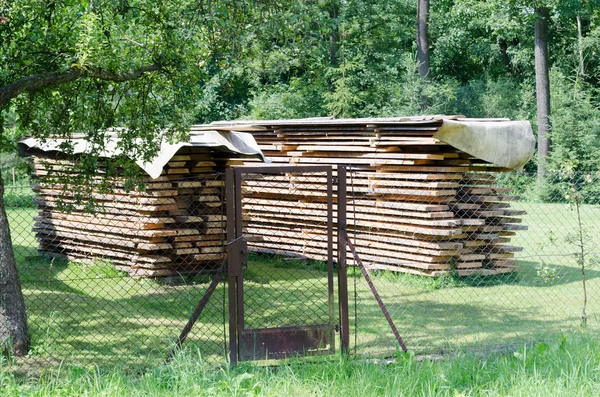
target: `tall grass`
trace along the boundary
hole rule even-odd
[[[310,363],[292,360],[279,366],[262,367],[250,364],[243,364],[234,369],[226,368],[217,369],[206,366],[198,354],[188,354],[177,357],[171,364],[145,373],[130,373],[117,369],[107,370],[67,367],[45,373],[36,378],[22,378],[0,370],[0,396],[73,396],[77,395],[102,396],[310,396],[515,396],[600,396],[600,345],[594,335],[587,330],[556,338],[556,343],[523,346],[515,350],[485,355],[459,354],[435,359],[401,355],[391,362],[361,358],[347,359],[338,356],[319,359]]]

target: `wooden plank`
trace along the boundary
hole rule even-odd
[[[510,209],[510,189],[496,186],[492,173],[504,170],[474,158],[432,138],[443,120],[439,117],[333,120],[324,119],[220,123],[216,125],[222,130],[239,126],[253,130],[258,143],[276,164],[293,163],[351,165],[349,184],[355,196],[350,196],[347,205],[358,248],[373,257],[373,265],[389,266],[395,270],[434,276],[451,273],[449,268],[434,268],[427,265],[445,265],[450,258],[454,259],[454,271],[458,274],[499,274],[494,270],[486,268],[496,263],[510,265],[504,262],[517,252],[508,243],[518,227],[523,211]],[[285,254],[299,253],[320,259],[326,245],[324,224],[326,180],[318,175],[278,175],[249,180],[244,190],[247,228],[257,234],[255,246],[266,252]],[[197,181],[202,175],[207,177],[216,165],[222,166],[229,161],[214,160],[207,150],[185,158],[172,159],[165,178],[182,199],[167,205],[175,205],[168,213],[180,224],[197,227],[194,233],[183,232],[170,240],[182,256],[194,247],[204,254],[222,254],[223,226],[216,214],[221,210],[223,181],[215,181],[215,190],[199,190],[211,186]],[[113,222],[121,220],[130,224],[140,221],[133,207],[149,207],[150,203],[137,204],[121,201],[105,201],[115,218],[106,218]],[[167,173],[179,168],[196,173],[195,179],[182,179],[185,174]],[[161,218],[160,214],[145,210],[144,216],[154,215],[155,221]],[[398,260],[404,257],[404,263],[387,264],[390,259]],[[191,212],[192,208],[202,208],[203,213]],[[126,213],[118,214],[120,204]],[[148,238],[165,238],[157,235]],[[209,212],[214,218],[205,217]]]

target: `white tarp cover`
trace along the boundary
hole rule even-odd
[[[514,169],[522,169],[525,163],[531,159],[535,150],[536,143],[529,121],[511,121],[507,119],[473,119],[462,116],[453,116],[435,115],[428,116],[349,119],[321,118],[294,119],[288,120],[243,120],[214,122],[202,128],[231,128],[243,131],[262,126],[321,126],[372,125],[398,125],[431,124],[442,121],[442,126],[433,137],[471,155],[478,158],[499,166]]]
[[[443,120],[443,125],[433,137],[475,157],[503,167],[520,170],[532,158],[536,143],[530,123],[526,121],[489,121],[491,122]]]
[[[150,177],[154,179],[160,176],[163,168],[177,152],[180,148],[188,146],[212,148],[219,151],[257,158],[266,162],[263,154],[252,135],[247,133],[231,131],[212,131],[191,131],[189,140],[172,144],[164,141],[157,156],[151,162],[135,161]],[[62,146],[68,139],[45,139],[25,138],[18,143],[24,147],[47,151],[63,151]],[[102,157],[109,158],[123,154],[118,144],[118,137],[108,137],[104,146],[97,154]],[[83,138],[74,138],[69,140],[72,145],[75,154],[92,152],[92,145]]]

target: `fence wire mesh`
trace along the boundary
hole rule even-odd
[[[356,243],[358,253],[371,271],[374,282],[382,297],[409,350],[419,353],[441,353],[458,349],[502,348],[516,344],[557,337],[560,332],[582,326],[598,327],[600,275],[598,271],[600,214],[597,174],[546,175],[543,179],[533,175],[514,173],[496,175],[476,173],[445,180],[412,182],[393,176],[367,176],[349,172],[349,192],[352,196],[348,212],[349,233]],[[358,353],[390,353],[397,344],[375,303],[363,278],[357,274],[351,283],[353,299],[354,351]],[[368,200],[387,213],[362,222],[361,206]]]
[[[525,174],[471,174],[436,180],[402,179],[392,175],[348,173],[348,233],[410,351],[418,353],[442,352],[458,349],[482,349],[556,337],[556,333],[583,325],[598,327],[600,277],[599,260],[600,179],[598,174],[548,174],[543,178]],[[20,362],[35,365],[61,364],[130,365],[154,366],[162,362],[225,258],[224,184],[222,174],[205,179],[183,177],[129,199],[115,201],[113,196],[91,221],[79,207],[65,212],[56,202],[57,194],[7,183],[5,201],[19,273],[26,302],[31,339],[31,354]],[[246,175],[243,186],[243,229],[251,252],[245,274],[245,319],[250,329],[337,323],[337,301],[332,316],[328,297],[324,189],[327,180],[322,174]],[[369,289],[348,251],[350,300],[351,352],[358,354],[392,354],[399,346]],[[227,287],[221,282],[183,346],[209,363],[226,363],[228,350]]]
[[[284,175],[246,174],[243,183],[246,188],[241,201],[244,221],[244,231],[250,252],[254,253],[251,261],[244,273],[246,281],[252,283],[253,288],[246,287],[245,316],[251,328],[297,326],[309,324],[329,323],[327,248],[328,218],[326,196],[313,194],[327,185],[327,175],[315,173],[310,175],[302,174],[300,184],[294,181],[295,175]]]
[[[328,205],[327,187],[332,188],[332,178],[327,172],[240,173],[243,191],[236,204],[241,206],[243,224],[239,228],[251,254],[247,266],[243,271],[243,292],[238,312],[240,338],[239,349],[241,358],[265,358],[289,356],[289,351],[299,349],[294,340],[316,339],[306,347],[313,354],[331,352],[334,348],[334,325],[337,319],[334,313],[333,290],[333,220],[332,202]]]
[[[158,365],[163,361],[224,259],[225,218],[223,212],[224,181],[222,175],[217,174],[203,179],[181,177],[174,181],[149,183],[144,191],[125,194],[118,189],[109,193],[94,193],[94,213],[87,212],[83,204],[76,204],[69,192],[52,190],[52,186],[36,185],[35,191],[29,186],[6,186],[5,201],[19,274],[26,303],[31,342],[31,353],[22,362],[47,366],[65,361],[78,365]],[[198,322],[188,337],[185,347],[197,353],[208,362],[223,362],[226,352],[226,291],[223,283],[214,293],[203,313],[203,321]]]

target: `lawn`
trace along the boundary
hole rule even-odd
[[[290,360],[278,366],[258,366],[245,364],[232,368],[226,367],[219,369],[206,365],[201,358],[193,354],[180,355],[171,363],[140,373],[125,372],[122,368],[90,369],[73,366],[44,372],[41,377],[18,377],[0,368],[0,395],[5,396],[198,396],[339,396],[347,397],[392,396],[594,396],[600,395],[600,346],[597,342],[597,334],[587,331],[554,335],[552,342],[520,346],[500,354],[453,354],[432,359],[411,355],[400,355],[385,361],[361,358],[347,359],[336,355],[313,361],[309,365],[304,361]]]
[[[583,296],[581,273],[575,254],[579,250],[572,241],[578,230],[577,214],[575,210],[564,204],[514,203],[514,207],[528,211],[522,222],[530,228],[526,231],[519,231],[511,244],[524,247],[523,251],[517,254],[520,269],[518,273],[496,277],[426,280],[415,276],[382,274],[374,283],[380,291],[409,347],[416,350],[433,351],[489,345],[504,345],[543,337],[546,332],[578,327],[581,323]],[[586,271],[588,296],[587,311],[589,327],[599,326],[600,302],[600,269],[596,265],[600,249],[600,206],[584,205],[581,209],[587,264],[591,268]],[[385,350],[394,339],[389,332],[384,332],[385,323],[377,311],[363,280],[358,279],[358,325],[357,340],[359,352],[378,346]]]
[[[526,248],[518,254],[521,271],[498,277],[447,278],[435,279],[386,272],[374,274],[374,281],[410,351],[414,353],[436,353],[494,346],[507,347],[527,341],[549,339],[558,332],[580,327],[583,296],[580,270],[574,254],[578,250],[571,237],[578,231],[576,213],[566,205],[518,203],[514,206],[527,210],[523,223],[529,226],[529,231],[519,232],[512,243]],[[13,239],[28,310],[32,339],[31,363],[51,363],[66,359],[71,363],[110,365],[158,365],[174,342],[209,283],[209,277],[168,285],[149,280],[134,280],[115,270],[107,262],[89,266],[37,257],[35,239],[31,231],[35,210],[28,208],[9,209]],[[247,325],[254,327],[327,323],[326,271],[316,263],[296,263],[277,258],[253,256],[246,271]],[[351,326],[351,348],[358,354],[393,354],[398,346],[363,277],[353,277],[349,279]],[[227,337],[227,294],[223,284],[217,290],[191,334],[186,348],[193,350],[196,345],[206,362],[224,363]],[[584,221],[586,255],[590,266],[594,265],[598,250],[600,207],[583,205],[581,213]],[[588,328],[598,328],[600,281],[598,268],[587,269],[588,307]]]

